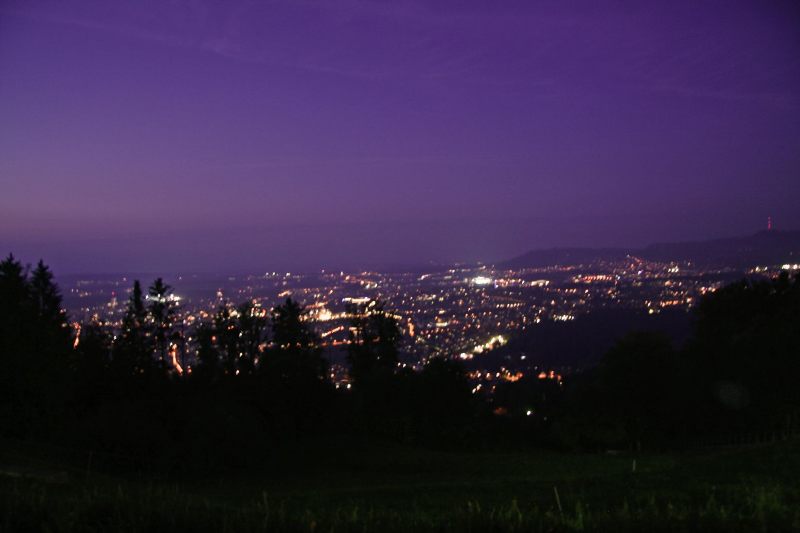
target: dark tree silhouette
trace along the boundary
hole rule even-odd
[[[268,320],[268,313],[254,302],[250,301],[242,304],[237,308],[238,328],[239,333],[238,340],[238,366],[241,373],[249,374],[254,371],[267,339],[266,332]]]
[[[238,312],[229,305],[221,305],[218,309],[214,317],[214,323],[213,327],[216,339],[216,345],[220,353],[222,360],[223,371],[229,375],[235,375],[239,367],[240,350],[239,349],[240,332],[238,320],[236,318]]]
[[[800,423],[800,337],[800,275],[792,278],[784,271],[777,279],[759,281],[745,280],[721,288],[703,299],[697,308],[695,334],[687,349],[687,355],[694,367],[694,380],[698,396],[696,402],[706,408],[699,423],[705,427],[745,432],[749,429],[795,431]]]
[[[10,254],[6,259],[0,262],[0,368],[0,404],[2,404],[3,417],[11,422],[4,429],[11,429],[18,421],[21,410],[20,403],[24,396],[28,387],[28,374],[33,371],[30,350],[31,341],[35,333],[33,326],[33,311],[30,304],[30,289],[25,268]]]
[[[31,321],[34,311],[30,304],[31,289],[28,283],[26,269],[10,254],[5,260],[0,263],[0,355],[10,359],[30,337],[30,333],[33,327]],[[11,360],[6,364],[14,364]]]
[[[45,350],[62,352],[65,347],[69,344],[70,334],[65,312],[62,308],[62,300],[60,292],[53,280],[53,275],[47,266],[40,260],[31,275],[30,288],[34,314],[36,318],[37,340],[44,345]]]
[[[471,391],[471,386],[467,378],[464,367],[460,361],[434,357],[427,362],[418,376],[419,385],[414,396],[419,407],[415,418],[420,422],[423,435],[451,445],[464,445],[463,440],[472,430],[472,422],[476,413],[475,398]]]
[[[680,360],[667,337],[659,333],[637,332],[628,335],[619,341],[603,358],[597,372],[598,386],[602,391],[594,407],[599,409],[598,420],[616,426],[623,431],[630,447],[640,449],[645,441],[653,444],[661,441],[674,429],[675,415],[683,414],[684,394],[677,385],[682,377]]]
[[[216,344],[216,331],[213,323],[205,322],[201,322],[195,330],[195,334],[197,342],[196,360],[196,364],[192,371],[195,378],[207,381],[212,381],[219,377],[222,372],[222,364],[219,351]]]
[[[71,335],[66,315],[61,308],[61,297],[49,268],[40,261],[30,278],[27,270],[10,254],[7,259],[0,263],[0,360],[2,364],[2,372],[0,397],[8,427],[15,431],[23,432],[44,420],[58,418],[63,407],[69,386],[67,357]]]
[[[129,298],[119,337],[114,346],[112,366],[118,374],[130,376],[135,375],[139,376],[150,374],[153,369],[153,350],[151,344],[151,338],[146,325],[147,316],[140,282],[135,280],[131,294]]]
[[[149,304],[148,308],[153,334],[154,348],[161,368],[168,368],[168,351],[173,340],[173,327],[174,303],[172,296],[172,287],[163,282],[163,278],[157,278],[149,288],[148,293]]]
[[[196,354],[197,368],[205,378],[225,374],[230,376],[249,375],[254,372],[263,355],[267,339],[268,313],[254,302],[246,302],[235,308],[229,305],[223,305],[219,307],[212,321],[201,322],[195,329],[194,333],[197,339],[197,350]]]
[[[323,380],[327,373],[327,363],[322,357],[322,351],[316,334],[309,328],[304,320],[306,309],[291,298],[287,298],[285,302],[273,309],[272,318],[273,346],[266,355],[261,369],[270,377],[293,382],[310,382]]]
[[[396,367],[398,360],[398,345],[401,335],[397,320],[385,310],[385,303],[373,301],[366,305],[360,306],[349,306],[348,311],[351,316],[351,324],[348,348],[348,357],[351,367],[351,375],[355,383],[363,381],[378,373],[392,372]]]
[[[81,412],[97,409],[103,401],[108,401],[114,394],[114,376],[111,372],[112,350],[112,338],[102,326],[97,323],[82,324],[72,356],[72,366],[75,377],[74,390],[74,399],[76,406]]]

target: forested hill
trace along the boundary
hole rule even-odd
[[[534,250],[512,259],[496,264],[500,268],[535,268],[553,265],[568,265],[583,264],[601,260],[617,260],[629,255],[656,261],[689,261],[702,266],[724,266],[736,268],[743,268],[761,264],[766,265],[800,262],[800,231],[782,231],[773,230],[759,232],[749,236],[698,241],[653,244],[643,248],[557,248]]]
[[[586,368],[596,365],[607,351],[620,339],[632,331],[645,331],[662,333],[670,339],[675,347],[680,347],[691,334],[691,315],[684,310],[666,310],[652,316],[639,310],[601,310],[581,316],[572,321],[565,322],[545,321],[512,338],[507,345],[477,357],[468,366],[517,369],[536,366],[551,368],[569,367],[576,368]]]

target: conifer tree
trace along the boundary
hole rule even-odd
[[[2,368],[0,375],[0,403],[10,407],[21,393],[20,389],[24,382],[24,367],[28,356],[26,343],[30,339],[32,312],[29,303],[30,289],[24,267],[11,254],[0,263],[0,364]]]
[[[40,260],[32,273],[30,281],[30,295],[37,334],[35,338],[38,348],[48,354],[56,352],[63,353],[68,349],[70,338],[70,333],[66,315],[62,307],[62,298],[59,289],[53,280],[53,275],[49,268]]]
[[[172,287],[163,282],[163,278],[157,278],[148,289],[149,304],[148,308],[149,318],[151,322],[154,349],[160,365],[166,367],[168,358],[167,353],[172,340],[174,307],[174,301],[172,298]]]
[[[27,278],[27,274],[21,263],[11,254],[0,263],[0,355],[9,356],[17,349],[22,337],[23,330],[28,323],[32,310],[29,305],[30,287]]]
[[[119,339],[114,347],[113,365],[121,374],[134,375],[144,374],[150,371],[153,363],[152,350],[146,328],[146,313],[140,281],[135,280],[123,320]]]
[[[308,381],[324,379],[327,373],[327,363],[322,357],[322,352],[318,338],[303,319],[307,309],[288,297],[284,304],[276,307],[272,313],[273,348],[266,357],[262,370],[269,375],[284,380],[295,381],[299,380]]]

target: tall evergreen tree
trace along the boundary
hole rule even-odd
[[[0,402],[10,409],[22,393],[22,388],[25,383],[26,368],[29,354],[28,344],[33,332],[31,325],[33,315],[29,297],[30,289],[24,267],[11,254],[0,263],[0,368]]]
[[[57,417],[66,400],[68,360],[70,333],[65,314],[61,308],[61,297],[50,270],[40,261],[30,280],[24,267],[10,255],[0,265],[0,358],[3,376],[1,380],[3,404],[13,412],[3,419],[12,421],[11,425],[20,427],[23,433],[40,421]]]
[[[168,351],[172,340],[173,329],[174,301],[172,297],[172,287],[167,284],[159,276],[148,289],[149,303],[148,310],[152,328],[154,349],[160,365],[166,367],[168,360]]]
[[[40,260],[32,273],[30,286],[35,309],[37,316],[50,320],[57,321],[63,319],[63,312],[61,308],[62,299],[58,287],[54,284],[52,273],[48,267]]]
[[[33,311],[29,304],[30,300],[30,286],[27,279],[27,274],[21,263],[11,254],[0,263],[0,356],[9,357],[19,346],[24,328],[28,326]]]
[[[146,327],[146,312],[140,281],[135,279],[131,294],[129,298],[119,338],[114,347],[113,365],[120,373],[130,375],[141,375],[149,372],[153,365],[152,351]]]
[[[49,353],[57,352],[64,353],[69,346],[70,332],[65,312],[62,308],[62,299],[59,289],[53,280],[53,275],[49,268],[40,260],[32,273],[30,283],[30,293],[37,333],[36,338],[38,348]]]

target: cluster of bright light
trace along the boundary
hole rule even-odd
[[[485,343],[477,346],[473,348],[473,352],[479,354],[484,352],[489,351],[498,347],[504,345],[508,342],[506,338],[502,335],[497,335],[492,337]]]
[[[81,325],[79,322],[75,322],[74,324],[73,322],[73,327],[75,330],[75,336],[73,344],[73,349],[77,349],[80,343]]]
[[[493,283],[493,279],[489,277],[485,276],[475,276],[475,277],[471,279],[473,284],[482,286],[489,285]]]
[[[543,380],[549,379],[554,380],[561,382],[562,380],[562,376],[551,369],[548,373],[543,371],[538,374],[538,379]]]
[[[320,334],[320,338],[325,338],[336,333],[346,330],[345,329],[344,325],[340,325],[330,330],[324,332]]]
[[[184,370],[178,361],[177,356],[178,348],[177,344],[172,343],[169,347],[169,353],[173,367],[179,375],[183,374]]]
[[[583,283],[608,282],[614,280],[614,276],[609,274],[584,274],[580,275],[572,276],[572,281],[575,283]]]
[[[348,303],[357,305],[361,305],[369,303],[373,300],[369,297],[346,297],[342,299],[342,303]]]
[[[158,296],[146,295],[144,299],[151,301],[155,301],[160,303],[173,302],[180,302],[182,298],[179,296],[174,294],[170,294],[166,296]]]
[[[800,270],[800,264],[785,264],[781,266],[782,270]]]

